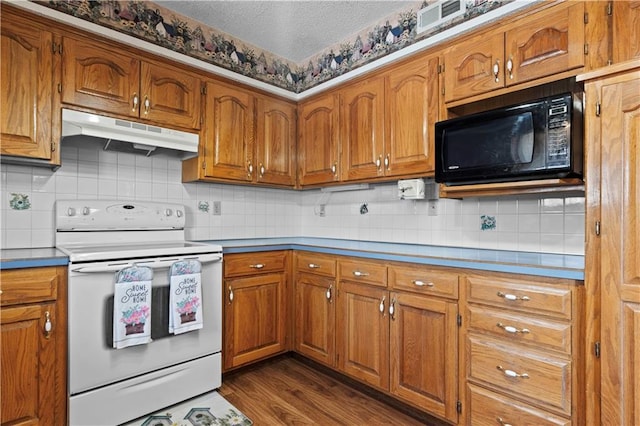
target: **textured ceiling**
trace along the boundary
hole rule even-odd
[[[358,0],[312,1],[299,0],[279,1],[266,0],[260,1],[229,0],[225,1],[195,0],[154,0],[159,5],[251,44],[295,63],[300,63],[327,48],[368,27],[378,24],[391,15],[395,21],[395,12],[404,11],[410,8],[417,10],[421,1],[362,1]]]

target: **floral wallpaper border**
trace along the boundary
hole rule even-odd
[[[79,0],[31,0],[37,3],[90,22],[103,26],[192,57],[295,93],[300,93],[318,85],[422,40],[509,3],[515,0],[466,0],[466,10],[465,15],[444,23],[418,35],[416,31],[418,10],[433,2],[424,0],[416,10],[410,9],[398,13],[396,17],[369,28],[313,57],[305,64],[297,64],[251,45],[220,31],[175,13],[151,1],[139,0],[105,0],[101,1]]]

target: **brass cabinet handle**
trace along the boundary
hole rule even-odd
[[[260,177],[263,177],[265,172],[265,168],[263,164],[261,162],[259,166]]]
[[[499,291],[498,291],[496,295],[509,301],[528,301],[531,299],[527,296],[517,296],[513,294],[506,293]]]
[[[394,298],[392,298],[390,302],[389,309],[389,314],[391,319],[394,320],[395,320],[395,307],[396,299]]]
[[[509,72],[509,78],[512,79],[513,79],[513,68],[514,62],[513,64],[513,59],[510,57],[506,64],[507,71]]]
[[[135,112],[138,108],[139,99],[137,93],[134,93],[132,101],[132,111]]]
[[[234,294],[231,286],[228,287],[229,293],[228,297],[229,299],[229,304],[231,304],[234,298]]]
[[[357,271],[353,271],[353,275],[356,277],[365,277],[369,276],[369,273],[365,272]]]
[[[251,178],[253,171],[253,166],[251,161],[248,162],[247,171],[247,178],[251,179]]]
[[[412,283],[417,286],[422,287],[422,286],[433,287],[434,285],[434,283],[429,281],[429,282],[424,283],[426,282],[419,280],[413,280]]]
[[[326,297],[329,302],[330,303],[332,299],[332,285],[330,285],[326,292]]]
[[[504,426],[512,426],[511,424],[504,421],[501,417],[497,417],[496,420],[498,421],[499,425]]]
[[[335,177],[336,175],[337,177],[337,163],[335,163],[331,166],[331,170]]]
[[[495,325],[502,329],[506,332],[508,333],[515,334],[521,333],[522,334],[526,334],[530,333],[530,330],[525,328],[519,329],[515,327],[503,324],[499,322]]]
[[[500,70],[499,59],[497,59],[493,66],[493,73],[495,78],[495,82],[499,82],[499,76]]]
[[[313,263],[309,263],[308,266],[311,269],[319,269],[320,267],[321,266]]]
[[[384,164],[386,169],[389,170],[390,162],[390,158],[389,154],[387,154],[384,160]]]
[[[385,307],[385,302],[386,296],[383,296],[380,302],[379,306],[379,310],[383,315],[384,317]]]
[[[44,335],[46,339],[49,339],[52,331],[52,327],[51,316],[49,311],[46,311],[45,314]]]
[[[144,114],[147,116],[150,110],[150,101],[148,97],[149,96],[145,96],[144,107]]]
[[[260,263],[256,264],[248,265],[251,267],[249,268],[258,269],[263,269],[265,266],[265,264]]]
[[[528,379],[530,376],[526,373],[518,373],[512,370],[503,368],[501,365],[499,365],[495,367],[507,377],[512,378],[517,378]]]
[[[378,170],[382,169],[381,168],[382,160],[382,155],[378,155],[380,156],[377,158],[375,163]]]

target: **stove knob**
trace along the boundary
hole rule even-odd
[[[173,212],[171,209],[166,209],[165,211],[165,215],[168,217],[172,216]]]
[[[84,207],[82,211],[82,214],[86,216],[90,214],[90,208],[88,207]]]
[[[67,210],[67,215],[71,217],[76,215],[76,209],[72,207],[69,207]]]
[[[183,214],[182,210],[176,210],[176,215],[179,219],[180,218],[184,215]]]

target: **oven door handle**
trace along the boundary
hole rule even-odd
[[[222,260],[222,255],[218,254],[204,254],[206,255],[186,256],[163,261],[149,261],[120,263],[107,265],[95,266],[83,266],[76,268],[71,268],[71,272],[87,273],[115,272],[131,266],[145,266],[154,269],[166,268],[172,266],[176,261],[185,260],[189,260],[191,259],[200,261],[202,263],[208,263],[217,262]]]

